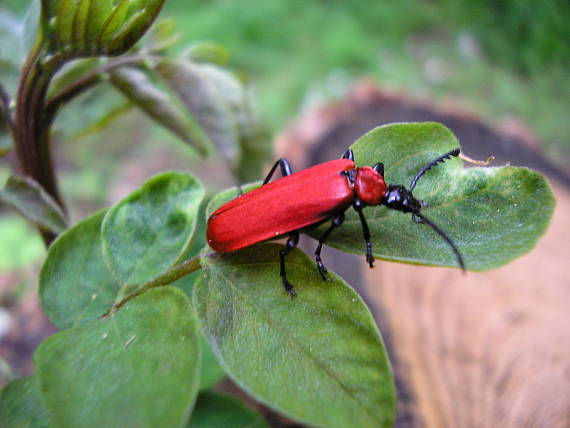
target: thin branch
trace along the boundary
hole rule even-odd
[[[469,157],[462,152],[459,156],[463,160],[469,163],[480,166],[487,166],[491,164],[495,159],[495,157],[491,155],[485,160],[484,161],[478,160],[473,159]]]
[[[106,317],[110,315],[126,304],[130,300],[151,289],[168,285],[177,280],[195,271],[201,267],[201,256],[195,256],[178,265],[175,266],[169,270],[155,278],[142,285],[138,288],[124,297],[113,305],[109,311],[104,314],[101,318]],[[206,255],[206,257],[211,257],[216,253],[211,253]]]
[[[124,66],[141,64],[150,58],[146,55],[134,55],[132,56],[124,57],[112,62],[110,62],[99,67],[49,99],[46,103],[45,114],[45,119],[47,124],[51,123],[56,113],[61,106],[77,96],[101,82],[103,74]]]

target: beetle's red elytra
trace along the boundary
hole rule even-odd
[[[384,179],[384,166],[379,162],[372,167],[355,167],[353,151],[347,150],[341,159],[330,161],[293,173],[288,161],[282,157],[274,164],[261,187],[238,197],[224,204],[209,217],[207,227],[207,242],[214,250],[223,253],[235,251],[257,243],[287,235],[289,236],[285,248],[280,251],[280,273],[283,285],[291,296],[295,296],[295,291],[287,279],[285,265],[285,256],[297,245],[300,231],[332,219],[331,224],[321,237],[315,252],[316,263],[321,276],[326,279],[326,269],[320,257],[322,247],[334,229],[340,227],[344,219],[344,212],[352,206],[359,215],[366,246],[366,257],[369,264],[373,268],[372,248],[369,229],[362,211],[364,207],[382,205],[399,211],[412,213],[412,219],[417,222],[427,224],[450,245],[456,256],[460,267],[465,269],[461,254],[451,239],[437,226],[420,212],[427,204],[414,198],[412,192],[419,178],[435,165],[453,156],[459,156],[459,149],[455,149],[439,157],[422,168],[413,179],[409,190],[401,185],[387,185]],[[269,183],[278,166],[284,177]]]

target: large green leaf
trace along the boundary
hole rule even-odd
[[[115,300],[120,289],[120,284],[111,274],[103,259],[101,247],[101,236],[100,231],[105,211],[100,211],[77,224],[60,235],[56,241],[50,246],[47,257],[40,273],[39,288],[39,293],[42,306],[49,319],[60,329],[68,328],[82,322],[97,319],[109,309]]]
[[[239,196],[239,189],[236,187],[232,188],[226,189],[214,195],[207,205],[205,213],[205,217],[209,218],[213,213],[215,211],[225,203]],[[245,193],[249,192],[261,186],[262,182],[254,182],[256,183],[251,183],[241,186],[241,191]],[[260,215],[262,214],[260,211]]]
[[[314,425],[330,427],[368,427],[391,426],[394,420],[395,406],[395,393],[391,371],[382,340],[371,314],[357,293],[334,274],[330,274],[329,281],[324,282],[318,272],[314,262],[297,249],[287,256],[289,279],[295,286],[298,296],[292,299],[282,287],[279,272],[278,252],[283,246],[266,244],[212,258],[203,257],[204,275],[196,285],[193,298],[202,326],[227,373],[247,391],[263,402],[295,419]]]
[[[464,257],[467,269],[484,270],[501,266],[529,251],[545,231],[553,212],[554,198],[546,180],[541,174],[525,168],[506,167],[464,168],[461,159],[453,158],[432,168],[419,181],[414,193],[415,197],[426,201],[430,206],[421,211],[447,233],[457,246]],[[409,185],[415,174],[426,164],[441,155],[459,146],[457,139],[446,127],[437,123],[414,123],[382,126],[369,132],[352,145],[357,165],[372,165],[377,162],[384,162],[386,183]],[[382,207],[368,207],[364,211],[371,233],[374,256],[383,259],[418,264],[452,266],[457,267],[457,261],[451,249],[443,239],[427,226],[412,222],[409,215]],[[365,254],[365,248],[359,218],[351,208],[342,227],[334,231],[326,244],[349,252]],[[316,238],[322,235],[323,228],[307,232]]]
[[[216,357],[207,339],[203,335],[200,342],[202,351],[202,363],[200,375],[200,391],[204,391],[213,387],[226,377],[226,373],[225,372],[218,362]]]
[[[102,229],[102,245],[104,258],[113,274],[122,284],[129,285],[141,284],[164,272],[183,257],[190,243],[195,228],[199,206],[204,194],[202,186],[192,175],[173,172],[168,172],[157,175],[149,180],[142,186],[110,209],[103,222]]]
[[[195,408],[192,414],[191,419],[187,427],[194,428],[269,428],[269,426],[264,420],[262,416],[249,409],[240,401],[230,396],[220,394],[212,392],[206,392],[199,394],[197,399]]]
[[[208,390],[217,384],[226,376],[225,372],[221,367],[217,361],[217,359],[207,339],[202,334],[200,338],[200,343],[202,351],[202,361],[200,375],[200,391]],[[189,275],[187,275],[172,283],[171,285],[180,288],[187,296],[191,296],[195,281],[201,274],[200,270]]]
[[[200,338],[200,342],[202,350],[202,360],[200,376],[200,391],[204,391],[214,386],[222,380],[226,374],[217,361],[217,359],[208,341],[202,333]],[[186,260],[194,256],[198,255],[205,245],[206,227],[206,220],[204,214],[207,205],[203,202],[200,207],[195,233],[191,245],[184,258]],[[201,275],[201,269],[194,272],[181,278],[170,284],[179,288],[190,298],[196,281]]]
[[[44,404],[41,399],[41,393],[36,375],[15,380],[6,385],[0,392],[0,426],[7,428],[15,427],[40,428],[46,428],[50,426],[51,414],[49,410]]]
[[[62,232],[67,226],[67,221],[65,216],[60,207],[46,191],[35,181],[29,177],[11,176],[8,180],[5,187],[0,190],[0,201],[14,208],[25,217],[41,228],[57,234]]]
[[[119,311],[103,319],[83,324],[56,334],[46,339],[37,350],[35,360],[44,401],[52,412],[56,425],[63,427],[180,427],[185,425],[198,390],[200,358],[199,335],[191,306],[183,292],[172,286],[148,291],[129,302]]]

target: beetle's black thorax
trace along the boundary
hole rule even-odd
[[[406,212],[417,213],[421,211],[422,206],[421,202],[414,197],[411,192],[402,185],[396,185],[392,184],[388,186],[385,196],[383,199],[382,204],[391,209]]]

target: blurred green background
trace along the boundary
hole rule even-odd
[[[222,45],[231,53],[230,68],[244,75],[255,85],[260,115],[275,135],[304,109],[320,101],[342,97],[351,83],[362,77],[371,77],[382,85],[397,89],[408,95],[440,101],[454,99],[493,124],[510,117],[520,118],[538,135],[547,157],[562,166],[570,159],[570,121],[565,119],[570,109],[570,1],[564,0],[427,1],[417,0],[387,1],[341,0],[168,0],[160,17],[174,17],[184,42],[211,41]],[[124,148],[141,138],[136,126],[115,126],[105,131],[105,135],[81,140],[80,144],[63,140],[58,150],[63,152],[62,183],[63,193],[72,206],[83,204],[85,209],[71,212],[76,216],[117,199],[108,195],[111,182],[129,175],[115,153],[128,150],[131,158],[146,159],[149,153],[156,154],[152,141],[168,139],[161,131],[151,130],[137,147]],[[42,244],[35,231],[14,214],[3,209],[0,220],[0,273],[22,268],[43,257]],[[22,16],[29,3],[22,0],[0,0],[0,11]],[[62,111],[62,115],[77,123],[80,111]],[[0,164],[0,183],[4,183],[9,171],[5,164]],[[174,150],[184,154],[188,150],[174,142]],[[0,45],[0,69],[6,47]],[[66,160],[74,164],[66,168]],[[0,21],[0,37],[3,29]]]

